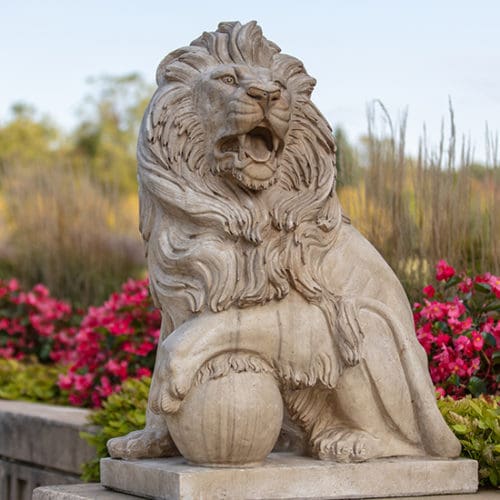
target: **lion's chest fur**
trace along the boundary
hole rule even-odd
[[[323,282],[322,262],[333,241],[327,233],[319,243],[316,235],[299,228],[293,233],[268,227],[264,232],[262,241],[257,243],[250,242],[242,238],[231,238],[224,234],[186,223],[180,219],[169,219],[168,223],[162,224],[151,238],[148,247],[149,266],[154,268],[154,276],[160,277],[161,285],[154,288],[162,303],[183,301],[192,312],[207,310],[218,312],[232,307],[245,308],[281,300],[288,296],[291,290],[295,290],[307,300],[316,304],[321,302],[327,284]]]

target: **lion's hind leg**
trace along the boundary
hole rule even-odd
[[[383,452],[380,440],[369,433],[349,426],[349,420],[343,417],[339,408],[335,412],[334,396],[332,390],[320,386],[311,388],[285,392],[284,399],[291,417],[296,422],[305,430],[309,454],[321,460],[332,460],[342,462],[359,462],[380,456]]]

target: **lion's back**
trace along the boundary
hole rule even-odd
[[[341,296],[366,297],[375,299],[383,303],[393,310],[402,311],[406,314],[411,313],[406,293],[394,272],[374,246],[351,225],[344,223],[339,233],[336,243],[325,260],[323,266],[323,272],[327,275],[333,292]]]

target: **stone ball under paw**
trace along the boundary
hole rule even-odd
[[[167,415],[167,424],[172,437],[180,452],[188,461],[198,465],[217,467],[232,467],[251,466],[260,464],[272,450],[280,433],[283,417],[283,404],[276,380],[271,373],[239,372],[232,371],[218,378],[212,378],[192,387],[182,404],[178,413]]]

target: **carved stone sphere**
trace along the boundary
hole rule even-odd
[[[272,374],[264,372],[230,372],[221,377],[209,379],[191,389],[178,412],[167,416],[167,425],[174,441],[182,455],[190,462],[199,465],[218,467],[247,467],[260,464],[272,450],[280,433],[283,417],[283,403],[276,381]]]

